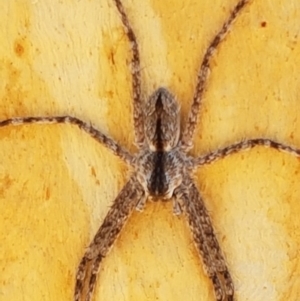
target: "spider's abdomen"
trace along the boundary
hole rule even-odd
[[[144,123],[144,128],[145,138],[149,148],[152,151],[169,151],[177,145],[179,139],[180,129],[180,120],[179,115],[180,109],[177,102],[175,98],[167,89],[163,88],[159,88],[151,95],[146,105],[144,113],[145,118]]]

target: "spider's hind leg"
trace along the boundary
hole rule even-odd
[[[116,6],[120,14],[123,25],[125,28],[125,32],[131,45],[132,54],[131,61],[132,86],[133,108],[133,119],[135,134],[135,142],[137,146],[141,147],[143,144],[145,138],[144,135],[143,107],[141,92],[141,80],[140,69],[141,71],[140,62],[140,57],[137,40],[136,36],[129,21],[124,9],[123,5],[120,0],[114,0]]]
[[[236,19],[242,10],[250,0],[239,0],[238,2],[231,12],[229,17],[223,24],[221,28],[214,38],[213,38],[206,51],[203,58],[200,69],[197,75],[197,80],[191,108],[189,114],[187,122],[183,134],[181,138],[183,147],[187,149],[191,148],[192,144],[192,140],[197,124],[198,117],[206,84],[209,74],[211,62],[213,55],[216,51],[228,33],[230,29],[232,24]]]

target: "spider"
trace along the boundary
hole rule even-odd
[[[142,211],[147,200],[158,201],[173,201],[173,212],[177,215],[185,213],[197,248],[208,276],[211,280],[215,293],[215,299],[219,301],[223,300],[232,301],[234,297],[234,285],[225,260],[213,230],[213,227],[201,196],[192,179],[193,171],[200,166],[214,162],[236,152],[252,148],[259,145],[287,152],[298,157],[300,156],[300,150],[269,139],[254,139],[242,141],[199,157],[192,157],[188,153],[193,146],[192,140],[210,67],[210,62],[213,54],[227,34],[231,25],[243,8],[248,4],[249,0],[239,0],[229,16],[217,34],[212,40],[206,51],[199,70],[192,105],[186,124],[181,131],[180,118],[180,109],[175,97],[165,88],[160,88],[155,91],[144,104],[141,95],[140,65],[139,50],[137,40],[120,0],[113,0],[120,15],[127,36],[132,48],[132,60],[131,58],[133,97],[133,120],[135,132],[135,142],[139,151],[134,155],[130,154],[127,150],[89,124],[75,117],[69,116],[39,117],[21,117],[11,118],[0,122],[0,126],[31,124],[67,123],[76,125],[106,147],[132,167],[133,171],[130,178],[117,197],[84,255],[77,270],[74,298],[75,301],[83,300],[86,290],[86,301],[91,300],[100,264],[102,260],[108,253],[132,211],[136,209]]]

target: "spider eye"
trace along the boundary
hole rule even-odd
[[[180,109],[178,104],[175,98],[167,89],[163,88],[158,88],[150,97],[146,106],[145,111],[144,129],[147,142],[149,146],[152,151],[169,151],[177,145],[179,137],[180,131],[180,122],[179,115]]]

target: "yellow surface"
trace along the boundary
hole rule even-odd
[[[105,215],[109,206],[126,180],[126,166],[74,126],[31,126],[0,128],[0,301],[72,300],[75,272],[81,256]],[[130,73],[126,63],[130,57],[129,45],[112,1],[105,0],[77,1],[28,1],[4,0],[0,5],[0,119],[16,116],[61,115],[70,114],[91,122],[134,152],[131,118]],[[300,295],[300,213],[299,160],[289,155],[262,148],[255,148],[199,170],[196,181],[204,197],[235,283],[237,300],[297,301]],[[253,0],[239,18],[214,60],[195,141],[195,155],[248,138],[268,137],[300,148],[300,75],[300,40],[299,36],[300,1],[282,0],[271,1]],[[134,213],[111,253],[103,262],[97,287],[95,300],[164,300],[214,301],[211,283],[204,274],[184,219],[172,216],[170,204],[148,204],[144,213]],[[167,86],[179,97],[185,121],[192,96],[197,70],[208,43],[226,18],[235,0],[201,1],[123,0],[139,42],[142,64],[143,90],[146,97],[158,86]]]

